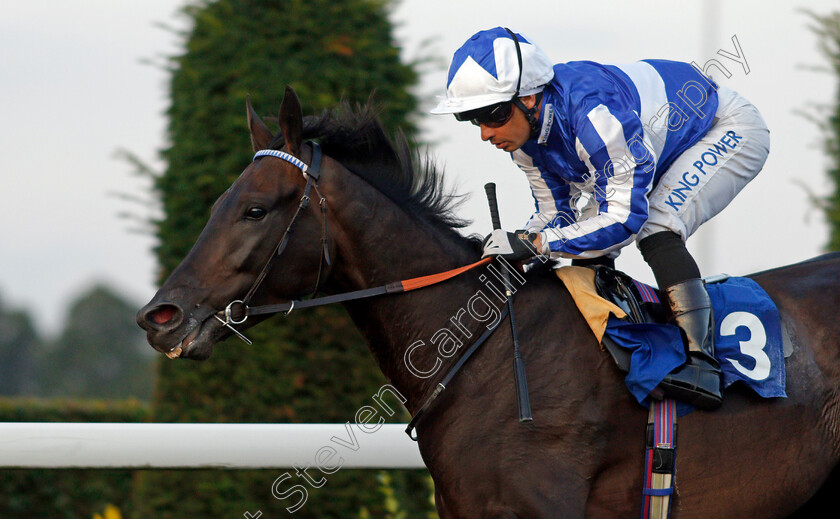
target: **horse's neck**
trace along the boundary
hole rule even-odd
[[[369,288],[388,283],[449,270],[478,259],[465,239],[416,219],[361,179],[347,172],[331,182],[328,196],[333,222],[333,238],[336,242],[338,253],[330,284],[332,290],[341,292]],[[441,358],[430,339],[438,330],[452,325],[450,318],[456,316],[480,286],[476,274],[468,274],[439,285],[404,294],[385,295],[346,304],[349,313],[365,338],[384,375],[409,399],[408,405],[413,409],[442,373],[440,368],[432,375],[421,377],[417,373],[428,372],[433,366],[446,364],[447,358]],[[405,350],[419,341],[424,345],[413,348],[411,359],[417,369],[411,369],[405,362]]]

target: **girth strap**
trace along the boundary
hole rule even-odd
[[[663,400],[651,400],[646,435],[645,471],[641,519],[666,519],[670,516],[671,500],[675,485],[676,437],[676,403],[672,398]]]

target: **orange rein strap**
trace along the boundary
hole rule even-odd
[[[404,280],[400,282],[405,292],[439,283],[461,274],[474,268],[492,261],[493,257],[487,257],[475,263],[451,270],[435,274]]]
[[[245,316],[241,322],[248,316],[281,313],[287,314],[296,308],[304,308],[370,297],[385,294],[392,294],[405,292],[436,284],[450,279],[474,268],[491,262],[493,258],[489,257],[471,264],[451,270],[435,274],[390,283],[377,287],[305,300],[291,301],[285,303],[252,307],[245,307]]]

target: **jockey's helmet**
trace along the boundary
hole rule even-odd
[[[458,120],[472,120],[481,109],[502,103],[507,104],[516,98],[539,93],[554,76],[553,64],[541,49],[521,35],[502,27],[477,32],[455,52],[448,73],[446,95],[430,113],[437,114],[454,114]]]

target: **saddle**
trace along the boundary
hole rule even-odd
[[[705,279],[715,311],[717,353],[725,352],[726,363],[722,363],[723,388],[736,381],[745,382],[762,397],[784,397],[784,358],[790,354],[783,338],[780,320],[775,305],[757,284],[747,279],[723,275]],[[610,326],[642,328],[667,324],[668,313],[655,288],[639,282],[623,273],[604,266],[594,266],[594,291],[611,306],[606,329],[601,338],[601,345],[611,356],[620,370],[626,373],[631,373],[631,359],[635,359],[631,350],[617,342],[624,340],[620,335],[611,336]],[[649,410],[646,441],[642,518],[669,517],[675,478],[676,440],[676,417],[692,411],[689,406],[667,397],[657,384],[648,394]],[[750,359],[744,358],[743,340],[766,339],[760,350],[747,355]],[[763,357],[770,369],[757,375],[759,357]],[[642,404],[641,394],[633,393]],[[567,278],[557,273],[565,283]],[[597,325],[593,330],[599,337]],[[755,366],[754,370],[743,367]],[[725,291],[728,297],[721,297]]]
[[[593,269],[595,273],[594,281],[596,289],[601,297],[615,304],[627,313],[626,319],[634,323],[649,322],[664,323],[666,316],[664,306],[659,302],[658,292],[655,288],[641,283],[620,271],[604,266],[598,266]]]
[[[620,370],[628,374],[627,386],[641,404],[648,392],[655,399],[659,398],[657,378],[666,374],[684,360],[683,342],[680,330],[668,323],[666,306],[661,303],[656,289],[607,266],[587,267],[595,272],[592,277],[572,274],[561,275],[562,268],[557,271],[571,292],[586,292],[573,285],[580,280],[588,278],[591,294],[610,308],[606,310],[594,305],[601,313],[593,313],[575,300],[604,350],[608,352]],[[722,389],[741,381],[764,398],[785,397],[784,385],[785,358],[792,354],[793,348],[788,333],[783,333],[781,320],[775,304],[758,284],[748,278],[719,275],[705,279],[714,310],[715,334],[715,353],[723,372]],[[631,360],[643,362],[632,366]]]
[[[620,271],[604,266],[591,267],[595,272],[594,282],[596,290],[600,296],[619,307],[627,314],[624,319],[635,324],[642,323],[655,323],[662,324],[666,322],[666,311],[659,298],[658,291],[652,287],[641,283]],[[629,372],[631,354],[629,350],[622,348],[607,335],[603,335],[602,344],[621,370],[625,372]]]

